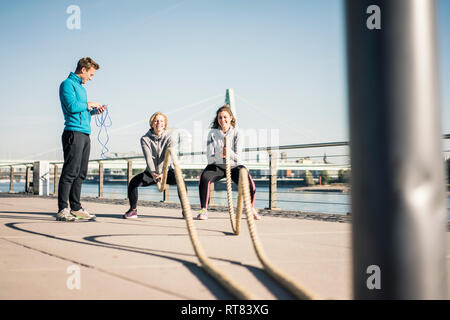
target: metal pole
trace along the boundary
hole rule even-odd
[[[54,192],[54,196],[58,196],[58,188],[59,176],[58,178],[59,173],[58,171],[59,169],[57,164],[54,164]]]
[[[166,185],[163,192],[163,201],[161,202],[166,203],[170,202],[169,198],[170,196],[170,187],[167,183]]]
[[[31,172],[32,166],[31,168],[28,164],[26,167],[26,176],[25,189],[25,193],[29,193],[30,192],[31,180]]]
[[[10,166],[10,188],[9,193],[13,193],[14,177],[14,167],[12,166]]]
[[[446,263],[446,241],[447,217],[445,197],[443,159],[441,153],[441,128],[437,58],[435,0],[346,0],[347,53],[350,112],[350,139],[352,166],[353,260],[353,286],[355,299],[447,299]],[[368,29],[376,14],[373,5],[379,7],[380,29]]]
[[[101,198],[103,197],[103,193],[104,177],[104,166],[102,161],[99,161],[99,182],[98,197]]]
[[[132,172],[132,160],[127,160],[127,184],[128,186],[131,180],[133,175]]]
[[[269,205],[268,209],[273,210],[279,209],[277,207],[277,156],[276,152],[268,151],[269,155],[269,168],[270,172],[269,189]]]

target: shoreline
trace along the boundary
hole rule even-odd
[[[330,184],[328,185],[311,186],[307,187],[298,187],[292,188],[292,191],[297,192],[336,192],[348,194],[351,193],[351,188],[349,185],[341,184]]]
[[[264,208],[257,211],[263,216],[279,217],[291,219],[301,219],[321,221],[331,222],[348,223],[352,223],[352,215],[350,211],[345,214],[334,214],[318,212],[305,212],[280,209],[271,209]],[[137,205],[143,207],[164,208],[181,209],[181,204],[174,202],[170,202],[166,203],[159,201],[139,200]],[[110,204],[123,205],[128,205],[128,199],[115,199],[91,197],[82,197],[81,200],[86,202]],[[21,193],[12,193],[0,192],[0,198],[40,198],[55,199],[55,208],[56,206],[57,197],[52,195],[48,196],[43,196]],[[228,213],[227,207],[217,205],[213,205],[208,208],[208,211]],[[196,211],[200,210],[200,205],[191,205],[194,217]],[[447,230],[450,231],[450,219],[447,225]],[[117,212],[118,217],[124,213],[122,212]]]
[[[293,211],[281,209],[272,210],[266,208],[257,210],[263,216],[268,216],[295,219],[302,219],[323,221],[345,223],[350,223],[352,219],[350,213],[344,214],[334,214],[315,212],[307,212]],[[181,209],[181,204],[174,202],[170,202],[166,203],[158,201],[139,200],[137,206],[161,208],[172,208]],[[87,202],[111,204],[124,205],[128,205],[128,199],[115,199],[91,197],[82,197],[81,200]],[[0,192],[0,198],[41,198],[54,199],[56,205],[57,197],[51,195],[49,196],[43,196],[21,193],[8,193]],[[208,211],[228,213],[227,207],[217,205],[213,205],[208,208]],[[200,205],[191,205],[192,210],[194,213],[200,209]],[[122,215],[122,212],[118,212],[117,215]]]

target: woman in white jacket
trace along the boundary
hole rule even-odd
[[[162,179],[162,173],[165,154],[168,148],[173,147],[173,141],[171,136],[166,132],[167,124],[167,117],[163,113],[157,112],[151,116],[149,123],[151,128],[140,140],[147,167],[145,171],[133,177],[130,182],[128,188],[128,197],[130,205],[130,209],[123,215],[123,219],[137,218],[138,187],[145,187],[155,184]],[[170,185],[176,185],[176,180],[174,170],[170,167],[166,182]],[[180,197],[179,191],[178,196]]]
[[[211,125],[211,129],[208,135],[207,142],[207,154],[208,164],[201,174],[199,182],[199,192],[201,209],[196,219],[203,220],[208,219],[207,212],[207,208],[209,201],[209,187],[211,182],[215,182],[226,177],[225,159],[226,155],[225,137],[228,137],[231,144],[230,148],[230,154],[231,178],[237,185],[239,181],[239,170],[244,167],[241,162],[242,140],[239,130],[235,127],[236,121],[231,110],[227,104],[217,109],[216,116]],[[255,196],[256,190],[254,181],[249,174],[249,182],[252,206],[254,214],[256,220],[262,219],[254,207]]]

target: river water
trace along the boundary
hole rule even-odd
[[[333,192],[295,192],[290,188],[277,187],[277,207],[287,210],[306,212],[315,212],[335,214],[345,214],[351,211],[350,200],[350,195],[345,193]],[[104,198],[119,199],[127,199],[127,184],[109,184],[105,183],[103,194]],[[162,194],[157,190],[156,186],[139,187],[139,200],[162,201]],[[255,208],[264,208],[268,207],[268,202],[269,188],[264,186],[258,186],[256,194]],[[84,183],[82,187],[82,196],[98,197],[98,184]],[[198,205],[199,203],[198,186],[194,185],[188,185],[188,194],[190,203]],[[215,204],[227,206],[226,191],[222,190],[216,190],[214,194]],[[176,186],[170,186],[170,201],[179,203]],[[24,192],[24,182],[14,184],[13,192]],[[9,192],[9,183],[0,183],[0,192]],[[448,217],[450,221],[450,197],[447,197],[447,207]],[[237,193],[233,190],[233,198],[236,204]],[[50,192],[53,193],[53,185],[51,182],[50,187]]]

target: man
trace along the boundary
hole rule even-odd
[[[81,85],[92,79],[99,66],[93,59],[87,57],[79,60],[76,68],[75,73],[71,72],[66,80],[61,83],[59,90],[60,101],[65,121],[65,127],[62,136],[62,140],[64,159],[64,163],[58,187],[58,212],[56,216],[56,220],[61,221],[74,221],[78,219],[82,219],[91,220],[95,219],[95,215],[90,214],[81,206],[80,199],[82,182],[87,176],[90,149],[91,115],[104,112],[105,107],[96,102],[88,102],[85,88]],[[69,200],[71,211],[68,207]]]

